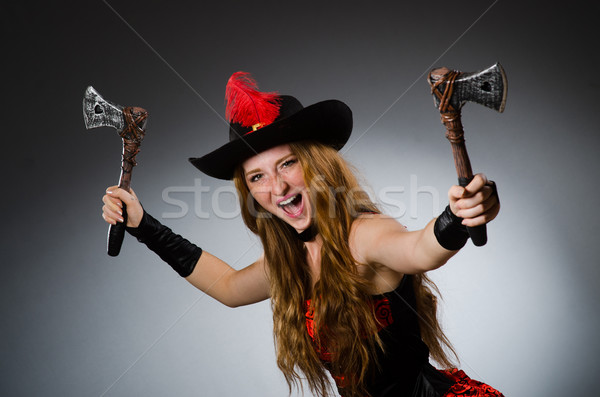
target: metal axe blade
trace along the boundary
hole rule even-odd
[[[507,79],[504,70],[500,64],[496,63],[490,67],[480,71],[474,72],[461,72],[456,78],[453,83],[454,88],[449,103],[455,110],[459,110],[467,102],[472,102],[477,103],[495,110],[499,112],[503,112],[505,107],[507,94]],[[430,75],[430,84],[434,83],[447,73],[450,70],[444,67],[433,70]],[[440,98],[434,94],[434,102],[437,109],[440,105]],[[438,89],[443,92],[447,83],[441,83]]]
[[[104,126],[115,128],[119,133],[125,128],[125,122],[123,114],[124,107],[106,100],[91,86],[88,86],[85,92],[83,102],[83,113],[86,129],[91,129]]]

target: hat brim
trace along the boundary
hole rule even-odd
[[[352,129],[352,113],[349,107],[339,100],[326,100],[306,107],[290,116],[241,137],[226,144],[202,157],[188,159],[194,166],[206,174],[215,178],[229,180],[233,178],[235,168],[241,163],[251,157],[267,149],[287,143],[304,140],[314,140],[331,146],[338,150],[342,148],[348,140]]]

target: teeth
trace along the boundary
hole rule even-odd
[[[291,203],[298,195],[299,194],[297,194],[293,196],[284,201],[283,201],[278,204],[281,208],[282,207]]]

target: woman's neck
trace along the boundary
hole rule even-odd
[[[317,234],[317,232],[316,228],[312,223],[308,228],[298,234],[298,238],[302,241],[306,243],[314,240]]]
[[[323,242],[320,235],[317,234],[313,240],[303,243],[306,250],[306,257],[309,268],[311,273],[312,283],[313,287],[320,277],[321,263],[321,249]]]

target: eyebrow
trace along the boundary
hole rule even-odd
[[[277,160],[276,160],[275,164],[278,164],[287,158],[294,155],[294,153],[289,153]],[[245,173],[246,176],[252,174],[256,172],[260,172],[261,171],[260,168],[255,168],[257,169],[254,169]]]

